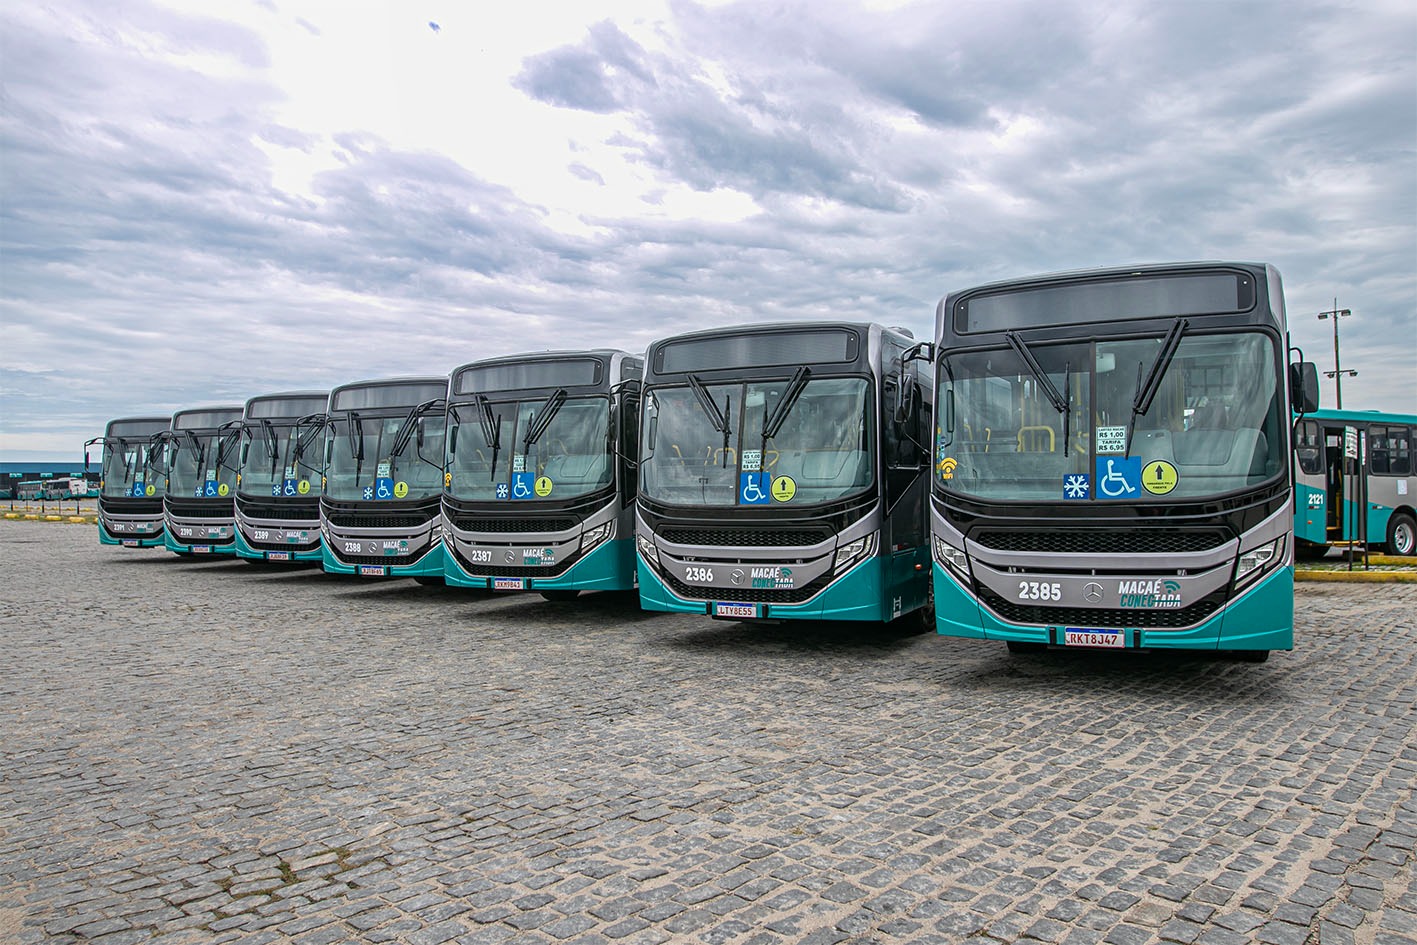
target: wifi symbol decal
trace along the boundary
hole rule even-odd
[[[1163,583],[1163,587],[1166,592],[1170,594],[1175,594],[1179,593],[1181,588],[1178,582],[1169,580],[1164,582]]]
[[[952,479],[958,464],[954,458],[950,457],[946,457],[939,462],[938,467],[942,479],[947,480]]]

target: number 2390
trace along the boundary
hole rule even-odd
[[[1021,600],[1060,601],[1062,597],[1060,583],[1025,581],[1019,581],[1018,598]]]

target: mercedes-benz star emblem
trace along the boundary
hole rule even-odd
[[[507,563],[510,564],[514,562],[514,554],[512,550],[506,551],[504,556]]]
[[[730,575],[730,580],[735,586],[740,585],[744,577],[744,572],[740,569],[734,569]]]
[[[1094,582],[1089,582],[1083,589],[1083,595],[1086,601],[1092,603],[1097,603],[1103,598],[1103,589],[1101,585]]]

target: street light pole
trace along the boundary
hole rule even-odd
[[[1332,318],[1334,331],[1334,349],[1335,369],[1330,372],[1324,372],[1326,376],[1334,378],[1336,387],[1336,409],[1342,409],[1341,379],[1343,375],[1356,376],[1357,370],[1341,370],[1339,355],[1339,330],[1338,323],[1340,318],[1350,316],[1352,312],[1348,309],[1338,309],[1336,296],[1333,310],[1318,313],[1318,319],[1323,320]]]

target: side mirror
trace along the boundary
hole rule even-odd
[[[1291,405],[1296,413],[1305,414],[1314,412],[1319,406],[1319,388],[1317,367],[1313,362],[1302,361],[1289,364],[1289,388]]]

